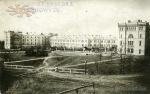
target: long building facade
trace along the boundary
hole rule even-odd
[[[42,34],[27,33],[23,33],[19,31],[5,31],[5,49],[19,49],[29,47],[33,46],[31,47],[40,46],[49,46],[49,35],[45,35],[41,33]]]
[[[134,55],[149,55],[150,52],[149,48],[150,50],[150,44],[149,46],[150,40],[150,26],[148,22],[140,20],[135,21],[131,21],[129,20],[128,22],[124,23],[118,23],[119,35],[119,51],[121,54]]]
[[[43,33],[36,35],[38,34],[29,33],[25,33],[22,37],[22,45],[23,47],[34,46],[48,46],[49,44],[49,37],[43,34]]]
[[[110,35],[57,35],[59,36],[55,36],[51,38],[50,42],[52,47],[59,47],[74,48],[82,48],[86,47],[91,48],[101,48],[105,50],[109,49],[113,47],[116,47],[116,40],[118,40],[114,37]]]

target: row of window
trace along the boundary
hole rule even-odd
[[[128,53],[134,53],[134,49],[132,48],[128,48]]]
[[[28,45],[35,45],[40,44],[38,43],[23,43],[24,46],[25,44]],[[39,43],[41,44],[45,44],[47,43]]]
[[[134,49],[132,48],[128,48],[127,52],[130,53],[134,53]],[[142,50],[140,48],[139,50],[139,54],[141,54]],[[121,54],[122,53],[122,49],[120,49]]]
[[[133,34],[129,34],[128,37],[129,38],[134,38]],[[141,35],[140,33],[139,38],[142,38],[142,34]],[[120,38],[122,38],[122,34],[121,33]]]
[[[136,30],[136,27],[126,27],[127,30]]]
[[[35,37],[31,36],[22,36],[22,38],[36,38],[34,39],[39,38],[41,38],[38,36],[33,36]],[[46,38],[47,37],[40,37],[42,38]]]
[[[128,53],[134,53],[134,49],[133,48],[129,49],[131,48],[128,48]],[[139,54],[141,54],[141,49],[139,49]]]
[[[80,45],[85,46],[90,45],[88,46],[93,46],[106,47],[110,47],[115,45],[109,45],[111,44],[105,45],[106,44],[102,45],[99,45],[95,44],[91,45],[93,44],[72,44],[74,45],[78,45],[79,46]],[[51,45],[55,46],[60,45],[64,46],[65,45],[69,45],[71,44],[63,43],[54,43]]]
[[[128,41],[128,45],[133,46],[133,41]]]
[[[29,39],[27,39],[25,40],[25,39],[22,39],[22,40],[24,42],[24,41],[35,41],[36,42],[37,40],[35,39],[35,40],[33,40],[31,39],[29,40]],[[46,41],[46,40],[41,40],[41,41]],[[38,41],[39,41],[39,40]]]
[[[136,27],[134,26],[128,26],[130,27],[126,27],[126,30],[136,30]],[[119,29],[120,31],[124,31],[125,30],[125,27],[120,27]],[[137,29],[142,30],[145,28],[143,26],[138,26],[140,27]]]
[[[51,41],[60,42],[88,42],[88,40],[53,40]],[[114,40],[110,41],[112,40],[105,41],[107,40],[94,40],[94,42],[109,43],[115,43],[115,41]]]
[[[75,40],[53,40],[51,41],[58,42],[88,42],[88,40],[77,40],[79,41]]]
[[[128,45],[131,46],[135,45],[134,44],[134,41],[128,41]],[[142,46],[142,41],[139,41],[139,46]],[[120,46],[124,45],[123,44],[123,41],[120,41]]]

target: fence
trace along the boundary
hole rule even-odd
[[[40,69],[37,71],[44,72],[49,72],[53,71],[61,73],[69,73],[72,74],[70,73],[77,74],[84,74],[85,73],[85,69],[81,69],[69,68],[62,68],[54,67],[56,68],[52,67],[50,68],[46,68]]]
[[[5,66],[4,64],[5,68],[10,69],[34,69],[34,67],[32,66],[28,66],[16,65],[9,65],[5,64]]]
[[[93,83],[89,85],[87,85],[81,86],[76,88],[64,91],[57,93],[60,94],[64,94],[74,92],[77,94],[79,94],[79,90],[87,87],[93,87],[93,94],[95,94],[95,84]]]
[[[24,62],[33,61],[40,60],[44,60],[46,58],[35,58],[35,59],[23,60],[16,61],[4,62],[6,64],[17,63]]]

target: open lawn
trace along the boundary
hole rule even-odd
[[[44,73],[42,77],[31,77],[27,78],[25,77],[15,82],[11,88],[9,88],[7,93],[5,94],[58,94],[58,92],[62,92],[62,91],[75,88],[80,86],[83,84],[88,84],[94,82],[95,84],[95,94],[149,94],[149,77],[149,73],[143,77],[143,75],[137,76],[134,74],[130,74],[120,75],[120,68],[121,68],[119,64],[120,60],[113,61],[111,62],[112,61],[101,63],[103,62],[99,63],[96,62],[92,64],[87,64],[86,67],[88,73],[87,75],[81,74],[83,75],[71,74],[60,73],[54,72],[50,73]],[[67,56],[57,57],[51,58],[47,60],[49,66],[55,66],[74,65],[78,64],[85,63],[80,61],[86,59],[87,59],[88,62],[96,61],[100,61],[98,55],[86,55],[84,56]],[[94,91],[92,87],[90,87],[83,89],[79,90],[79,94],[93,94],[93,90]],[[128,68],[133,67],[138,68],[142,67],[143,63],[139,62],[141,63],[137,66],[124,66],[126,72],[128,73]],[[74,68],[84,69],[85,65],[83,64],[84,65],[73,67]],[[109,59],[111,58],[109,57],[103,57],[102,60]],[[70,94],[77,94],[74,92],[70,92],[72,93],[67,93]],[[97,74],[95,75],[88,75],[90,74]],[[106,75],[107,74],[113,74],[111,75]],[[101,75],[104,74],[106,74],[105,75]],[[118,75],[113,75],[116,74]]]
[[[11,91],[11,94],[57,94],[62,91],[71,89],[79,87],[83,85],[86,85],[92,82],[95,82],[95,94],[148,94],[148,92],[147,88],[131,80],[131,78],[134,79],[139,77],[137,76],[127,75],[117,76],[119,75],[106,76],[100,75],[94,76],[84,75],[58,74],[56,72],[55,76],[47,75],[44,76],[39,78],[26,78],[15,82],[13,86],[6,92],[6,94],[10,94]],[[93,87],[89,87],[79,90],[79,94],[93,94],[94,90]],[[75,91],[74,92],[66,93],[69,94],[76,94]],[[59,76],[60,77],[56,77],[56,75]],[[70,77],[72,78],[74,79],[70,79]],[[141,92],[139,93],[136,92]]]
[[[83,84],[85,84],[85,82],[78,81],[74,80],[65,79],[61,78],[57,78],[52,76],[44,76],[41,78],[28,78],[22,79],[18,81],[15,82],[12,88],[9,89],[6,94],[10,94],[10,91],[12,91],[12,93],[11,94],[55,94],[59,92],[61,92],[65,90],[71,89],[81,86]],[[87,82],[86,84],[88,84]]]
[[[93,74],[91,75],[96,74],[120,74],[120,60],[113,60],[115,61],[110,62],[112,61],[106,62],[96,62],[92,64],[88,64],[85,66],[86,65],[82,65],[71,67],[70,68],[85,69],[86,66],[86,70],[88,74]]]
[[[59,66],[74,65],[84,63],[85,63],[85,60],[87,60],[87,62],[91,62],[100,61],[100,59],[99,55],[85,55],[81,56],[66,56],[58,57],[50,58],[46,61],[49,65],[50,66]],[[109,56],[105,56],[104,58],[103,56],[101,60],[107,60],[111,58]]]

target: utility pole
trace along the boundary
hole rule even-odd
[[[95,61],[95,66],[97,74],[99,73],[99,69],[98,71],[99,65],[97,61]]]
[[[121,73],[124,73],[125,69],[126,58],[122,56],[122,53],[120,57],[121,57],[121,65],[120,63],[121,67]]]
[[[120,61],[121,59],[120,68],[120,72],[121,74],[123,69],[122,68],[123,65],[122,54],[120,54],[120,59],[121,57]]]
[[[85,75],[87,72],[87,60],[85,60]]]

